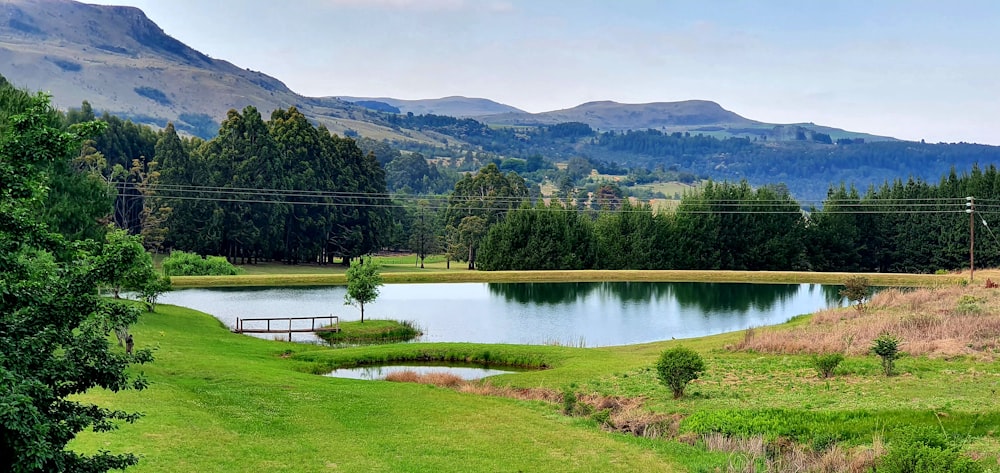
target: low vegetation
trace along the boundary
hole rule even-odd
[[[162,260],[161,266],[165,275],[170,276],[230,276],[242,274],[243,270],[231,264],[225,257],[213,256],[203,257],[193,253],[176,250]]]
[[[818,355],[813,358],[813,364],[817,371],[818,375],[822,378],[830,378],[839,364],[844,360],[844,356],[839,353],[833,353],[829,354]]]
[[[340,330],[336,332],[328,331],[317,332],[317,336],[332,345],[361,345],[407,341],[411,340],[421,335],[420,331],[411,321],[371,320],[365,322],[355,321],[338,323]]]

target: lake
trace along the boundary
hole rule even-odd
[[[595,347],[642,343],[677,338],[690,338],[785,322],[790,317],[844,304],[838,294],[839,286],[800,284],[590,282],[586,283],[478,283],[392,284],[383,286],[376,302],[366,305],[365,318],[383,318],[413,321],[424,333],[419,342],[451,342],[549,344]],[[359,320],[361,314],[356,307],[344,305],[345,286],[317,287],[179,289],[165,294],[160,302],[188,307],[211,314],[232,328],[238,318],[338,315],[341,321]],[[295,334],[293,339],[299,341],[317,340],[312,334]]]

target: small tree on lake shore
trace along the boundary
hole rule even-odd
[[[844,283],[844,288],[839,291],[840,296],[848,299],[855,307],[857,311],[864,312],[865,307],[864,304],[869,297],[870,289],[870,285],[867,278],[859,276],[854,276],[846,279]]]
[[[678,399],[683,396],[685,387],[690,381],[698,378],[705,368],[704,362],[698,353],[683,347],[677,347],[666,350],[662,353],[656,366],[658,377],[662,384],[671,389],[674,399]]]
[[[364,307],[366,303],[372,302],[379,296],[379,288],[383,283],[380,272],[381,266],[371,259],[360,258],[358,262],[353,263],[346,273],[347,283],[347,292],[345,295],[345,304],[359,306],[361,313],[361,323],[364,323]]]

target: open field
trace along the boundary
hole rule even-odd
[[[669,199],[673,199],[677,197],[683,196],[685,192],[698,188],[697,185],[690,185],[675,181],[673,182],[661,182],[637,185],[634,187],[648,190],[651,192],[661,192]]]
[[[146,391],[121,393],[91,392],[83,397],[107,407],[146,412],[144,419],[109,434],[83,434],[72,446],[81,451],[134,451],[144,458],[135,471],[632,471],[725,471],[736,454],[707,450],[725,444],[797,445],[797,451],[819,451],[839,455],[843,466],[871,457],[891,444],[902,426],[924,426],[961,437],[963,450],[997,471],[999,413],[994,402],[1000,385],[1000,365],[973,354],[906,355],[897,362],[897,376],[884,378],[877,358],[861,350],[849,354],[830,380],[818,377],[808,350],[738,349],[749,337],[747,332],[621,347],[583,348],[552,346],[457,344],[402,344],[337,349],[257,339],[233,334],[210,316],[182,308],[161,305],[157,313],[144,315],[133,331],[139,347],[154,347],[156,361],[142,368],[152,383]],[[409,360],[453,360],[548,368],[492,378],[487,385],[476,383],[457,389],[414,384],[333,379],[311,374],[356,364]],[[652,367],[661,350],[679,344],[698,351],[706,360],[707,371],[689,386],[685,399],[675,400],[657,381]],[[634,408],[611,422],[645,422],[662,426],[656,439],[606,432],[607,423],[591,414],[567,416],[557,400],[562,392],[573,392],[580,400],[611,399]],[[935,313],[973,300],[982,316],[1000,314],[1000,292],[975,285],[917,290],[918,312]],[[819,324],[824,332],[843,333],[856,318],[851,307],[834,312],[795,318],[783,325],[754,331],[793,334]],[[897,296],[872,306],[869,323],[881,322],[915,306],[915,301]],[[996,348],[985,348],[979,355],[996,355]],[[870,345],[870,340],[857,339],[857,346]]]

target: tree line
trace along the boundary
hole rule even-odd
[[[618,269],[783,270],[863,272],[907,272],[924,273],[969,267],[970,216],[967,212],[966,197],[975,197],[974,231],[978,232],[975,252],[976,266],[1000,265],[1000,243],[987,224],[1000,215],[1000,172],[992,165],[983,170],[977,167],[960,176],[953,171],[936,186],[921,180],[899,180],[872,188],[862,196],[853,188],[842,186],[831,188],[822,208],[806,210],[780,186],[751,187],[747,182],[712,182],[684,196],[674,211],[655,211],[647,204],[634,204],[624,200],[620,208],[581,212],[561,201],[527,203],[507,212],[503,219],[483,233],[476,266],[483,270]]]
[[[321,126],[314,126],[295,108],[274,111],[267,122],[252,105],[241,111],[231,110],[219,128],[217,136],[209,140],[180,137],[171,123],[159,132],[106,114],[99,119],[107,125],[104,133],[84,143],[81,151],[63,177],[65,181],[82,178],[93,185],[91,191],[107,197],[93,202],[91,212],[78,212],[76,199],[66,198],[52,208],[70,207],[52,216],[53,223],[66,227],[65,232],[82,232],[96,221],[108,220],[131,233],[143,235],[149,249],[181,249],[205,255],[222,255],[235,262],[252,262],[260,260],[330,262],[335,257],[349,259],[381,249],[391,224],[385,171],[373,153],[364,153],[353,139],[336,136]],[[96,119],[87,103],[65,114],[67,126]],[[83,216],[74,228],[63,221],[71,215]],[[82,186],[76,186],[59,195],[79,194]],[[104,217],[102,207],[110,200],[112,212]]]

